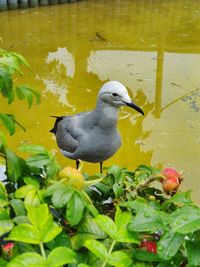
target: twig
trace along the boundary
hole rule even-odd
[[[146,187],[151,183],[154,181],[157,181],[155,180],[160,181],[161,179],[165,179],[165,176],[164,176],[160,174],[156,175],[153,175],[148,178],[148,179],[141,183],[135,188],[136,192],[137,192]]]

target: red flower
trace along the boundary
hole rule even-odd
[[[151,241],[147,240],[144,239],[141,243],[140,246],[140,248],[144,249],[145,251],[150,252],[156,254],[157,254],[157,246],[156,242]]]
[[[11,242],[9,243],[8,243],[4,245],[2,245],[2,250],[6,253],[12,252],[10,251],[13,249],[14,245],[15,244]]]

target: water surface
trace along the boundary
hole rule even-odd
[[[145,113],[144,117],[129,108],[123,108],[120,114],[119,129],[122,135],[123,145],[113,158],[105,162],[105,166],[109,166],[113,163],[133,169],[139,164],[145,164],[169,166],[184,171],[185,181],[183,185],[183,189],[193,188],[193,198],[200,203],[199,193],[200,177],[200,61],[200,1],[178,0],[174,1],[114,0],[89,0],[70,4],[4,12],[0,13],[0,35],[3,40],[2,47],[8,50],[13,50],[23,54],[29,61],[33,69],[33,75],[16,81],[26,83],[39,90],[43,96],[41,105],[28,110],[25,102],[17,101],[9,106],[1,99],[0,109],[6,112],[14,112],[19,121],[27,128],[26,133],[19,129],[16,134],[9,139],[10,146],[15,149],[23,142],[30,142],[40,144],[54,151],[58,159],[62,165],[74,165],[73,161],[65,158],[58,152],[54,137],[49,132],[53,124],[53,120],[50,115],[66,115],[92,109],[95,105],[96,96],[101,85],[108,80],[118,80],[126,85],[131,96],[143,109]],[[92,173],[96,172],[100,169],[97,164],[86,164],[83,170]]]

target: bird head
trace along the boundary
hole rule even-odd
[[[99,92],[98,98],[109,105],[118,107],[123,106],[128,106],[134,109],[140,113],[144,115],[144,113],[140,107],[134,103],[130,97],[126,88],[124,85],[117,81],[109,81],[102,86]]]

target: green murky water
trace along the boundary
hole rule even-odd
[[[30,85],[39,89],[42,94],[42,104],[29,110],[24,102],[16,102],[12,106],[7,106],[5,101],[1,99],[1,110],[15,113],[19,121],[23,123],[27,129],[25,133],[19,129],[14,137],[8,138],[12,147],[16,149],[22,141],[41,144],[57,152],[57,157],[63,166],[69,164],[75,164],[70,160],[64,158],[57,150],[54,138],[49,132],[53,124],[53,120],[49,115],[64,115],[76,113],[94,108],[97,93],[102,83],[108,80],[118,80],[126,85],[130,93],[137,103],[142,106],[145,113],[144,117],[127,108],[121,109],[119,127],[123,140],[123,145],[116,155],[104,164],[108,166],[114,163],[127,167],[131,169],[142,163],[146,164],[171,166],[184,171],[185,181],[182,189],[194,188],[193,198],[200,203],[199,191],[200,177],[200,66],[200,2],[195,0],[158,1],[140,0],[97,0],[89,0],[70,4],[6,12],[0,13],[0,35],[3,39],[3,48],[16,51],[27,57],[34,71],[33,76],[22,80]],[[90,173],[98,171],[98,165],[85,163],[84,170]]]

